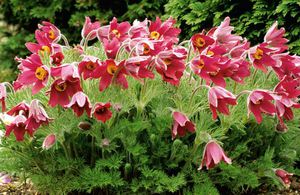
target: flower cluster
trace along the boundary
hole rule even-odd
[[[208,103],[214,120],[218,120],[218,113],[230,115],[229,106],[237,105],[237,100],[242,94],[247,93],[248,114],[252,113],[259,124],[264,120],[262,114],[277,116],[280,125],[285,130],[287,129],[284,121],[293,120],[293,113],[292,108],[300,108],[297,98],[300,94],[300,57],[288,53],[287,39],[284,38],[285,29],[277,29],[277,21],[273,24],[267,32],[262,43],[252,47],[246,39],[232,33],[234,28],[230,25],[230,18],[228,17],[218,26],[206,31],[193,35],[190,40],[178,44],[180,29],[174,27],[175,21],[172,17],[163,22],[157,17],[155,21],[143,20],[145,21],[134,21],[132,25],[127,22],[119,23],[115,17],[108,25],[103,26],[97,21],[93,22],[87,16],[82,31],[82,39],[79,45],[71,47],[64,36],[57,27],[48,22],[43,22],[35,32],[36,43],[27,43],[26,46],[32,54],[25,59],[16,58],[19,63],[20,74],[14,84],[14,89],[18,90],[30,86],[33,94],[44,93],[49,96],[48,103],[50,107],[60,106],[64,109],[72,109],[77,117],[82,116],[85,112],[88,117],[93,118],[104,123],[113,117],[112,102],[91,102],[84,90],[83,83],[87,80],[97,80],[99,84],[99,91],[102,92],[112,85],[116,85],[124,89],[129,88],[128,79],[132,78],[144,84],[145,80],[160,77],[164,81],[176,87],[180,85],[181,80],[186,76],[191,80],[201,81],[195,87],[194,93],[201,87],[208,88]],[[41,125],[48,124],[51,120],[38,100],[34,100],[28,105],[24,101],[5,113],[13,119],[6,126],[6,135],[14,133],[18,141],[23,141],[26,131],[31,137]],[[235,95],[226,88],[231,81],[242,85],[251,73],[252,64],[256,73],[259,69],[265,73],[275,72],[279,81],[273,90],[261,89],[253,89]],[[203,158],[200,169],[205,165],[208,169],[212,168],[221,161],[231,164],[231,159],[226,156],[223,150],[216,140],[209,139],[204,149]],[[181,110],[176,109],[173,113],[173,125],[171,129],[172,140],[178,136],[183,137],[189,132],[194,134],[197,128],[195,123]],[[95,39],[99,41],[104,49],[107,58],[103,59],[87,54],[88,42]],[[65,51],[76,50],[81,60],[65,63]],[[4,84],[0,84],[0,100],[2,104],[2,110],[5,111],[6,88]],[[56,138],[54,134],[50,134],[44,141],[43,148],[48,149],[54,144]],[[61,39],[65,41],[65,46],[58,44]]]

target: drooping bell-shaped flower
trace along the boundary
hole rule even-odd
[[[89,78],[93,78],[93,74],[94,75],[97,68],[98,67],[101,65],[100,59],[97,58],[93,56],[84,56],[83,60],[79,63],[78,67],[78,71],[80,75],[82,75],[84,80],[88,79]]]
[[[95,116],[96,120],[101,121],[104,123],[112,117],[112,113],[110,109],[111,108],[111,104],[108,102],[109,103],[104,103],[98,102],[100,103],[96,103],[94,107],[93,112],[92,111],[94,118]]]
[[[51,120],[43,107],[40,103],[39,100],[35,99],[31,101],[29,109],[29,116],[26,122],[26,128],[28,129],[37,130],[40,126],[44,124],[48,124],[50,120]]]
[[[29,110],[30,106],[26,103],[24,102],[22,102],[12,108],[7,112],[7,114],[12,116],[23,115],[27,118],[29,115]]]
[[[6,129],[5,136],[8,136],[13,132],[15,136],[17,141],[22,141],[24,140],[24,136],[26,132],[32,137],[34,131],[32,129],[28,129],[26,128],[26,124],[27,118],[23,115],[17,115],[14,120],[11,124],[6,126]]]
[[[86,96],[83,92],[79,91],[80,92],[75,93],[72,98],[69,104],[68,104],[64,107],[71,108],[72,108],[75,114],[79,117],[86,111],[87,114],[90,118],[91,114],[92,106],[87,95]]]
[[[125,62],[124,66],[126,70],[127,74],[132,76],[136,79],[140,80],[144,78],[149,78],[153,79],[155,75],[153,75],[155,74],[148,69],[150,67],[151,57],[149,56],[135,56],[137,57],[132,57],[127,59]]]
[[[200,167],[197,169],[200,170],[204,167],[202,166],[206,166],[207,169],[209,169],[213,168],[222,161],[228,164],[230,164],[232,163],[230,158],[227,157],[223,149],[216,141],[212,140],[206,144],[206,145],[204,149],[202,161]]]
[[[277,21],[273,23],[273,24],[268,30],[265,36],[264,37],[264,42],[265,42],[270,46],[275,48],[279,51],[276,52],[280,53],[289,48],[287,47],[289,46],[285,45],[288,41],[288,39],[284,38],[283,37],[285,33],[285,29],[283,27],[279,29],[277,29],[278,25],[278,23]]]
[[[172,139],[175,139],[177,135],[181,137],[185,136],[185,135],[187,131],[193,133],[195,132],[195,124],[189,120],[187,116],[185,114],[175,111],[177,112],[173,112],[173,118],[172,135]]]
[[[91,22],[91,19],[89,17],[85,17],[85,22],[82,30],[81,33],[82,38],[85,38],[89,40],[93,40],[97,35],[97,31],[100,27],[100,22],[96,21],[95,22]],[[88,36],[90,37],[87,37]]]

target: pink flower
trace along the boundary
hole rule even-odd
[[[80,77],[77,65],[77,62],[74,62],[70,64],[65,64],[55,67],[51,67],[51,76],[54,77],[59,77],[63,79],[64,80],[71,79],[69,78],[75,79],[79,79]]]
[[[128,84],[125,75],[126,71],[124,68],[124,61],[122,61],[118,64],[113,60],[111,59],[107,59],[109,60],[104,61],[101,66],[97,66],[99,67],[95,70],[94,78],[101,78],[99,85],[99,90],[102,91],[104,90],[112,83],[113,79],[114,78],[115,78],[115,82],[124,88],[128,88]]]
[[[44,140],[42,146],[43,149],[46,150],[50,149],[55,143],[56,141],[56,135],[54,134],[49,134]]]
[[[112,21],[110,23],[109,31],[109,35],[108,35],[111,40],[115,37],[122,42],[123,41],[127,38],[128,38],[128,31],[131,26],[129,22],[125,22],[119,23],[117,22],[117,18],[114,17]]]
[[[2,112],[5,112],[6,108],[6,103],[5,103],[7,95],[5,83],[0,83],[0,99],[2,108]]]
[[[54,25],[53,24],[49,22],[43,21],[41,26],[41,24],[38,25],[38,28],[43,31],[46,35],[46,38],[47,36],[49,42],[53,42],[56,43],[60,40],[61,34],[60,30]]]
[[[14,120],[11,124],[6,126],[6,129],[5,136],[9,136],[11,134],[12,130],[15,136],[17,141],[22,141],[24,140],[24,136],[26,132],[32,137],[33,135],[33,130],[31,129],[27,129],[26,127],[26,123],[27,119],[26,117],[22,115],[17,115]]]
[[[230,164],[232,163],[230,158],[227,157],[222,148],[216,141],[212,140],[211,139],[206,145],[204,149],[202,161],[200,167],[197,169],[200,170],[205,166],[209,169],[213,168],[222,161],[228,164]]]
[[[29,111],[30,107],[27,103],[23,102],[20,103],[7,112],[7,114],[12,116],[23,115],[27,118],[29,115]]]
[[[273,50],[266,47],[268,45],[264,44],[260,44],[260,45],[250,48],[249,53],[249,58],[252,63],[253,63],[254,67],[263,71],[263,72],[267,72],[266,66],[270,66],[272,67],[276,65],[276,61],[270,56],[270,52],[274,51]]]
[[[179,42],[178,41],[178,35],[179,35],[181,31],[179,28],[175,28],[174,25],[176,21],[173,19],[171,17],[164,22],[161,21],[159,17],[156,17],[156,19],[153,23],[152,21],[150,22],[149,31],[149,38],[152,40],[157,40],[161,39],[165,41],[170,41],[173,43]]]
[[[145,20],[141,22],[137,20],[134,21],[132,26],[131,27],[128,32],[128,36],[129,35],[131,39],[138,38],[145,38],[147,37],[149,32],[148,32],[149,30],[147,24],[148,26],[148,21],[146,18]]]
[[[212,45],[215,41],[214,39],[201,33],[196,33],[198,34],[193,35],[191,38],[192,45],[194,49],[194,50],[198,50],[199,54],[200,53],[206,48],[210,45]]]
[[[92,112],[94,117],[99,121],[102,121],[104,123],[112,117],[112,113],[110,109],[111,105],[108,101],[108,103],[103,103],[99,102],[101,103],[96,103],[94,107],[93,112]]]
[[[84,109],[89,117],[91,116],[91,114],[92,106],[87,95],[86,96],[83,92],[79,91],[80,92],[75,93],[72,98],[70,102],[70,103],[65,106],[67,108],[72,108],[75,114],[79,117],[84,113]]]
[[[89,78],[93,78],[93,74],[94,75],[97,68],[98,67],[99,67],[101,63],[99,59],[93,56],[84,56],[83,60],[80,62],[78,66],[78,70],[80,75],[83,75],[83,79],[85,80]]]
[[[11,183],[12,180],[10,176],[9,175],[2,172],[0,174],[0,186],[3,185]]]
[[[298,64],[300,59],[298,56],[292,56],[287,54],[289,53],[283,53],[281,54],[276,54],[272,56],[276,61],[277,62],[276,66],[274,66],[272,67],[275,72],[280,80],[286,75],[290,77],[300,77],[297,75],[300,75],[300,66],[296,65]]]
[[[54,54],[50,56],[52,60],[52,63],[56,65],[56,66],[60,66],[63,60],[64,60],[64,56],[62,52],[56,52],[58,53],[54,53]]]
[[[264,38],[264,42],[265,42],[270,46],[275,48],[279,51],[276,52],[280,53],[289,48],[287,47],[289,46],[285,45],[288,41],[288,39],[284,38],[283,37],[285,33],[285,29],[283,27],[278,30],[277,28],[278,24],[277,20],[269,29],[266,34]]]
[[[290,178],[292,175],[293,177],[293,174],[286,171],[282,169],[275,169],[275,173],[277,177],[278,175],[278,177],[282,183],[285,187],[289,188],[291,183]]]
[[[105,51],[107,57],[113,59],[115,58],[118,51],[121,45],[121,42],[115,37],[114,36],[112,40],[109,40],[105,38],[103,40],[103,44]]]
[[[227,76],[229,77],[235,81],[240,83],[244,83],[244,79],[247,77],[249,77],[251,73],[250,72],[250,63],[242,58],[233,58],[230,63],[230,67],[229,69],[231,72],[231,74]]]
[[[196,132],[195,131],[195,124],[189,120],[187,116],[180,112],[173,112],[173,118],[172,135],[172,139],[175,139],[178,134],[181,137],[185,136],[186,132],[188,131],[192,133]]]
[[[32,85],[32,93],[35,94],[37,93],[43,88],[47,85],[50,73],[50,71],[48,67],[42,64],[42,62],[38,54],[32,54],[31,56],[21,62],[21,69],[22,71],[17,80],[21,85]]]
[[[74,78],[68,77],[66,80],[60,79],[55,80],[51,86],[51,90],[46,93],[50,94],[49,105],[52,107],[56,106],[58,104],[64,107],[66,105],[69,103],[69,98],[73,96],[76,92],[81,91],[82,91],[82,89],[80,85],[80,81],[78,78]]]
[[[158,73],[162,76],[163,80],[170,83],[171,84],[176,86],[179,85],[180,81],[181,78],[185,69],[185,63],[184,61],[186,57],[187,52],[185,48],[177,47],[179,48],[174,48],[173,50],[163,51],[158,54],[157,59],[156,69]]]
[[[50,120],[49,116],[48,115],[42,106],[40,105],[39,100],[34,99],[34,100],[31,101],[29,109],[29,115],[27,120],[25,124],[27,129],[36,130],[42,125],[44,124],[48,124]]]
[[[273,103],[272,104],[272,100],[274,100],[274,96],[271,92],[264,90],[253,90],[248,97],[247,101],[248,107],[248,115],[250,115],[250,113],[253,113],[254,117],[255,117],[258,124],[260,124],[262,121],[262,117],[261,113],[265,113],[270,115],[274,115],[276,113],[276,109]]]
[[[249,43],[246,39],[242,42],[244,43],[241,43],[232,48],[229,53],[232,58],[238,58],[242,57],[246,54],[250,47],[250,41]]]
[[[230,114],[228,107],[228,105],[236,105],[237,103],[236,98],[232,93],[221,87],[217,86],[210,88],[208,94],[208,98],[211,110],[213,115],[213,119],[216,120],[217,118],[217,110],[221,113],[228,115]]]
[[[153,75],[155,74],[148,69],[148,68],[150,65],[151,57],[149,56],[135,56],[137,57],[132,57],[127,59],[124,66],[128,74],[132,76],[137,79],[141,80],[143,78],[149,78],[153,79],[155,75]]]
[[[97,22],[92,23],[90,18],[89,17],[85,17],[85,22],[83,28],[81,32],[81,36],[84,38],[88,38],[88,40],[92,40],[92,39],[96,38],[97,34],[97,31],[100,27],[100,22],[96,21]],[[90,35],[89,36],[89,37],[86,36]]]

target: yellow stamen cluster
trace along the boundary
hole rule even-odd
[[[42,67],[38,67],[35,72],[35,75],[38,80],[43,80],[48,76],[48,72]]]
[[[156,31],[152,31],[150,34],[150,38],[156,40],[158,40],[160,37],[160,33],[159,33]]]

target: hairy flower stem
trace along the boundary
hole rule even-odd
[[[188,108],[192,108],[191,107],[193,100],[194,97],[196,93],[200,88],[204,87],[208,89],[211,88],[209,86],[205,85],[200,85],[200,86],[194,89],[193,91],[190,99]]]
[[[64,42],[65,46],[69,48],[70,46],[68,41],[66,37],[62,34],[61,33],[61,37]]]
[[[251,83],[254,84],[256,75],[258,71],[258,69],[255,69],[254,73],[251,80]]]

